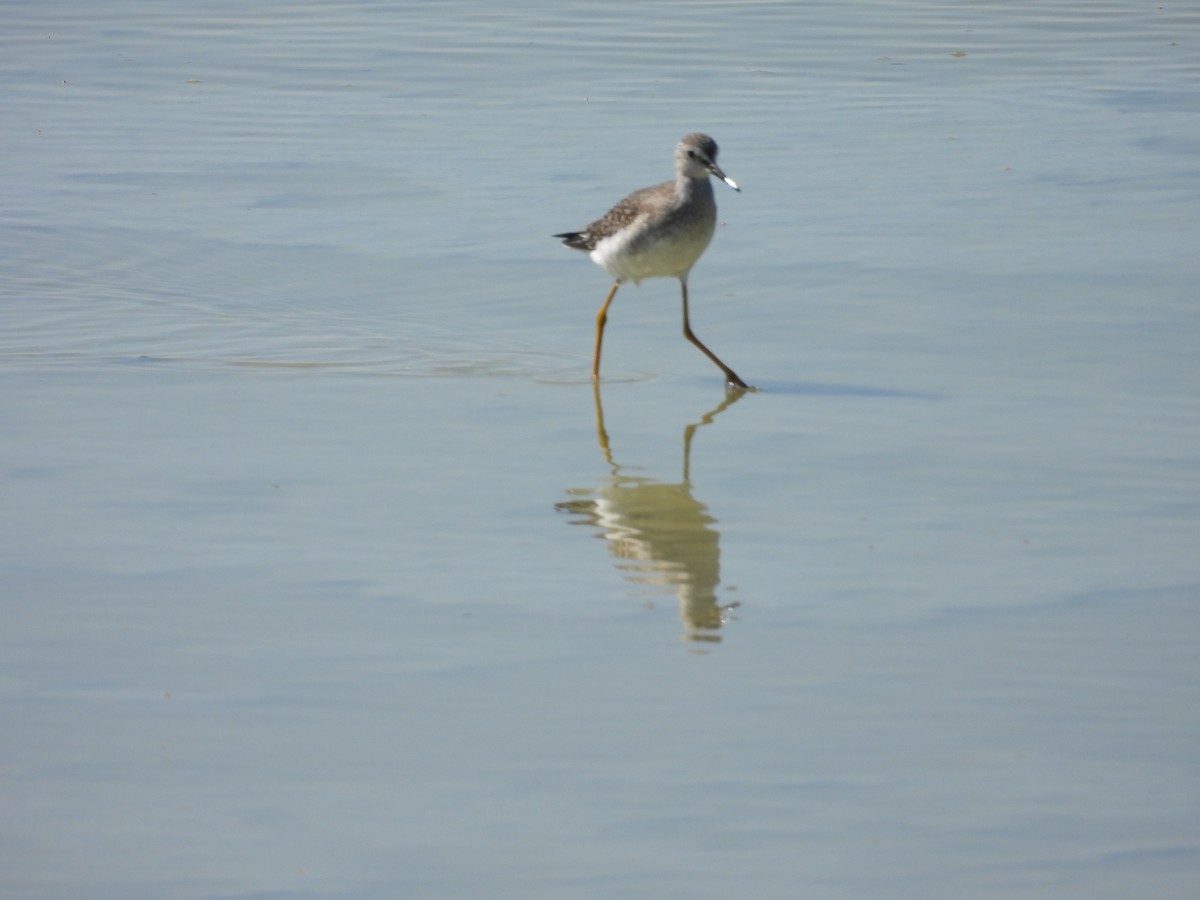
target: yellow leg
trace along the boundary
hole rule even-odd
[[[607,311],[620,285],[618,280],[613,286],[598,313],[596,319],[596,330],[592,378],[596,381],[599,377],[599,372],[603,332],[607,319]]]
[[[686,338],[698,348],[723,371],[728,384],[741,389],[748,389],[748,385],[731,369],[727,366],[692,333],[689,322],[688,305],[688,296],[686,279],[681,278],[683,314],[683,331]]]

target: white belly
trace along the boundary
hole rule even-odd
[[[639,282],[644,278],[657,277],[682,277],[687,273],[709,244],[713,231],[712,224],[700,220],[690,228],[681,228],[655,235],[653,239],[648,239],[635,228],[625,230],[600,241],[590,253],[590,258],[604,269],[616,280]]]

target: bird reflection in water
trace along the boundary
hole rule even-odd
[[[614,461],[605,425],[598,383],[594,385],[598,440],[611,473],[596,488],[569,489],[572,499],[556,504],[557,509],[580,516],[571,523],[599,528],[626,579],[636,584],[660,587],[676,594],[685,640],[720,642],[719,630],[738,603],[720,604],[716,595],[719,582],[719,534],[705,506],[693,496],[690,478],[690,451],[694,433],[742,397],[746,391],[730,389],[722,403],[683,430],[682,481],[668,484],[645,476],[628,474]]]

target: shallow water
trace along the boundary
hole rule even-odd
[[[202,5],[9,3],[0,44],[6,185],[0,212],[0,444],[3,764],[4,897],[1104,897],[1192,897],[1200,866],[1197,768],[1200,475],[1197,285],[1200,13],[1172,4],[533,4]],[[605,274],[549,235],[586,224],[629,190],[666,178],[674,141],[693,129],[713,133],[740,195],[717,185],[721,228],[690,280],[695,331],[759,392],[726,396],[717,370],[679,336],[677,286],[662,280],[622,288],[611,312],[600,391],[589,383],[593,316],[608,286]]]

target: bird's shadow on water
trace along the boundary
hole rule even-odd
[[[811,382],[756,381],[752,393],[767,396],[779,395],[790,396],[832,397],[853,398],[886,398],[937,401],[946,399],[947,395],[936,393],[860,385]]]

